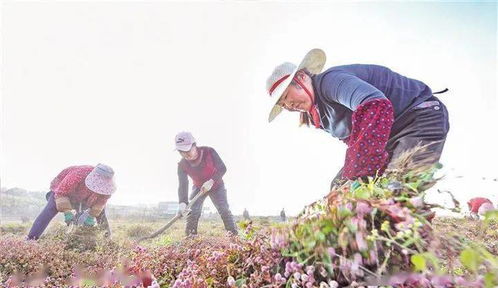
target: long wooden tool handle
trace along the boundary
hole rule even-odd
[[[151,235],[140,238],[137,242],[139,242],[156,237],[162,233],[175,223],[178,219],[182,218],[182,214],[177,214],[166,224],[158,230],[152,234]],[[203,195],[207,193],[207,191],[203,190],[195,196],[190,202],[185,209],[190,210],[193,204],[195,204],[198,199]]]
[[[138,240],[138,242],[140,242],[144,240],[150,239],[155,237],[162,233],[175,223],[176,221],[182,217],[181,215],[177,214],[165,225],[158,230],[152,234],[148,236],[143,237]]]

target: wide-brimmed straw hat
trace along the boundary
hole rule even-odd
[[[104,164],[98,164],[87,176],[85,180],[85,185],[92,191],[98,194],[105,195],[110,195],[114,193],[116,189],[115,184],[113,180],[114,172],[111,167]]]
[[[286,62],[276,67],[268,79],[267,78],[266,89],[270,96],[276,98],[277,100],[269,115],[268,121],[271,122],[279,114],[280,114],[283,108],[277,104],[279,101],[283,93],[287,88],[293,79],[297,71],[304,69],[308,70],[311,74],[317,74],[321,72],[326,62],[326,56],[323,50],[315,48],[309,51],[304,57],[298,67],[292,63]]]

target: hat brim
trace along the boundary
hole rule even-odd
[[[294,77],[296,72],[299,70],[295,69],[290,75],[290,76],[277,86],[271,95],[277,98],[277,100],[274,105],[269,115],[268,121],[270,122],[274,120],[283,110],[283,108],[279,105],[278,104],[280,100],[283,95],[282,95],[290,84]]]
[[[183,152],[187,152],[190,151],[194,143],[191,143],[193,144],[182,146],[177,146],[176,145],[175,150]]]
[[[295,75],[299,70],[306,69],[313,74],[317,74],[322,71],[326,61],[326,55],[324,51],[320,49],[316,48],[309,51],[304,57],[300,64],[287,79],[278,85],[273,92],[271,96],[277,97],[277,101],[270,112],[268,119],[269,122],[273,121],[283,110],[281,106],[277,104],[282,96],[282,95],[287,88],[289,86]]]
[[[85,185],[86,185],[88,189],[97,194],[110,196],[111,195],[115,192],[116,188],[114,181],[111,179],[106,179],[103,177],[96,174],[92,172],[86,177],[85,181]]]

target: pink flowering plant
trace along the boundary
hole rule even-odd
[[[481,245],[458,233],[440,233],[435,229],[432,208],[442,206],[426,203],[425,196],[438,179],[434,177],[437,167],[426,168],[407,166],[408,160],[382,176],[344,183],[334,189],[323,199],[305,208],[299,217],[292,223],[262,227],[249,221],[240,222],[240,236],[194,236],[175,241],[145,243],[143,247],[129,240],[116,241],[104,238],[97,231],[87,227],[70,234],[57,231],[38,241],[27,241],[19,237],[6,235],[0,237],[0,282],[4,287],[140,287],[207,288],[211,287],[280,288],[310,288],[376,286],[413,287],[498,287],[497,212],[489,212],[476,233],[486,233],[483,238],[495,239]],[[128,236],[138,236],[152,230],[134,226]],[[460,205],[454,200],[454,207],[446,208],[457,212]]]
[[[277,235],[272,237],[275,246],[280,247],[283,255],[292,259],[288,264],[283,275],[293,287],[336,287],[360,285],[392,285],[404,287],[495,287],[498,283],[498,274],[497,257],[484,248],[476,244],[470,245],[454,235],[439,235],[435,233],[431,223],[434,213],[430,210],[435,207],[444,208],[439,205],[425,203],[424,196],[437,181],[434,175],[439,167],[417,167],[400,165],[400,169],[388,171],[381,177],[370,178],[353,182],[349,181],[336,188],[324,199],[306,207],[302,214],[288,231],[276,231]],[[443,270],[440,250],[448,254],[453,253],[458,259],[457,265],[450,261],[447,268]],[[455,211],[459,211],[459,203],[453,198],[454,207],[446,208]],[[465,276],[455,274],[457,267],[466,271]]]

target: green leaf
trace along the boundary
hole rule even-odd
[[[407,247],[417,241],[417,239],[413,237],[409,238],[402,244],[403,246]]]
[[[320,242],[324,242],[326,238],[324,233],[320,231],[317,231],[315,235],[316,239],[318,239]]]
[[[498,210],[493,210],[485,213],[484,218],[485,216],[485,222],[487,225],[490,221],[497,220],[498,222]]]
[[[436,272],[440,274],[441,272],[440,264],[439,262],[439,258],[437,258],[434,254],[430,252],[423,253],[425,254],[426,260],[430,261],[432,265],[436,271]]]
[[[243,278],[236,280],[235,284],[237,286],[235,287],[240,287],[245,284],[246,284],[246,279],[244,278]]]
[[[80,283],[81,286],[86,288],[86,287],[90,288],[88,287],[95,287],[96,284],[95,281],[93,281],[89,279],[83,279]]]
[[[332,263],[332,260],[328,252],[324,252],[322,256],[322,261],[323,261],[325,265],[324,265],[326,269],[331,276],[334,275]]]
[[[411,261],[414,266],[416,271],[424,271],[426,268],[426,263],[425,256],[421,254],[416,254],[411,256]]]
[[[387,197],[388,193],[390,193],[390,191],[386,189],[385,189],[375,186],[373,190],[373,195],[377,197]]]
[[[324,235],[329,235],[330,233],[337,234],[337,230],[334,226],[334,223],[331,221],[327,220],[326,222],[325,220],[323,227],[321,229],[322,233],[326,234]]]
[[[478,267],[480,263],[480,258],[478,253],[472,249],[470,248],[466,248],[468,249],[463,250],[460,255],[460,260],[463,266],[473,272],[476,272]]]
[[[310,249],[310,250],[314,248],[316,245],[316,240],[312,239],[311,239],[307,241],[306,241],[304,246],[306,247],[304,248]]]
[[[390,222],[386,220],[381,224],[381,230],[385,232],[389,231],[390,227]]]
[[[347,227],[344,227],[339,235],[337,240],[339,245],[342,249],[347,249],[345,248],[349,245],[350,239],[351,241],[349,231]]]
[[[370,192],[364,187],[359,187],[361,188],[357,188],[354,193],[355,194],[355,198],[360,199],[366,199],[370,198]]]
[[[405,186],[409,188],[415,192],[418,192],[418,189],[417,191],[419,184],[418,182],[412,182],[410,183],[405,183]]]
[[[496,286],[498,283],[498,279],[494,273],[490,272],[489,272],[485,274],[484,279],[484,283],[486,288],[491,288],[496,287]]]
[[[343,207],[342,206],[339,210],[339,214],[340,218],[345,218],[352,215],[352,212],[350,210]]]
[[[353,224],[351,220],[349,220],[346,223],[345,222],[346,226],[349,230],[351,233],[355,233],[358,229],[358,225],[357,224]]]

